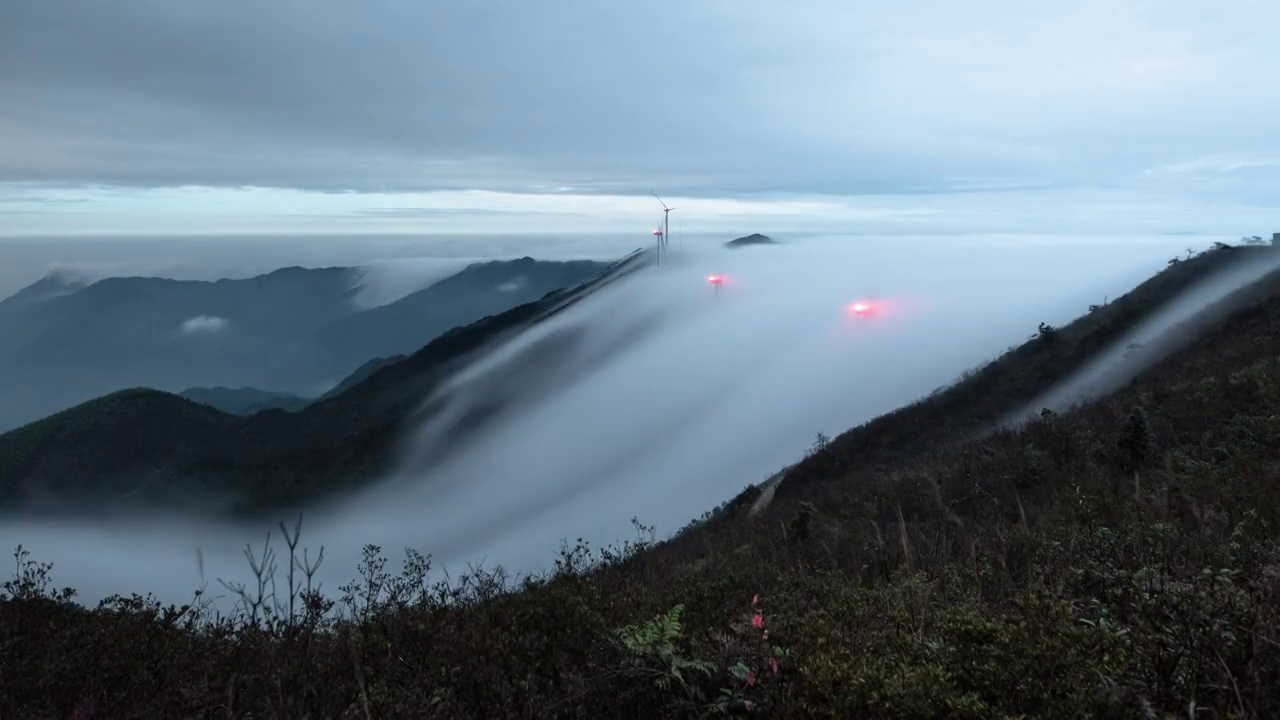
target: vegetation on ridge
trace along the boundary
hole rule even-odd
[[[90,611],[69,602],[71,592],[53,590],[49,568],[18,555],[17,573],[0,602],[0,714],[22,717],[683,717],[726,714],[777,717],[1273,717],[1280,713],[1280,504],[1274,488],[1280,477],[1280,302],[1273,297],[1237,311],[1110,397],[974,441],[936,429],[955,420],[932,415],[953,401],[921,402],[887,422],[922,428],[951,444],[945,451],[914,455],[874,422],[819,447],[760,514],[745,512],[758,491],[749,491],[714,518],[659,544],[641,523],[636,543],[595,552],[581,543],[566,548],[553,570],[540,577],[511,579],[499,568],[474,570],[453,581],[428,582],[429,557],[409,551],[404,574],[391,577],[379,548],[367,548],[359,579],[328,600],[305,583],[316,556],[304,555],[294,526],[274,562],[253,548],[253,560],[279,583],[243,589],[243,614],[229,618],[201,614],[201,605],[164,609],[142,598],[118,598]],[[1024,373],[1041,371],[1026,345],[937,397],[1000,395]],[[1088,343],[1063,329],[1056,341]]]

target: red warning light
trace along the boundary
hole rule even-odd
[[[707,275],[707,282],[714,285],[719,285],[723,283],[723,276],[717,274]]]
[[[877,317],[883,315],[885,311],[885,306],[883,302],[879,300],[871,300],[866,299],[855,301],[848,305],[846,309],[851,316],[862,318]]]

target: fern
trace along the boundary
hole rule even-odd
[[[628,625],[616,631],[625,650],[636,659],[656,661],[660,667],[654,685],[665,691],[671,688],[672,680],[676,681],[687,691],[694,690],[686,678],[686,673],[695,672],[710,676],[713,669],[708,663],[679,656],[676,644],[682,637],[683,629],[681,618],[684,608],[683,604],[678,604],[665,614],[659,614],[653,619],[640,624]]]

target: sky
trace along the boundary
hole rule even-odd
[[[1280,199],[1280,139],[1272,121],[1280,107],[1279,5],[1265,0],[1069,0],[1048,4],[998,0],[850,3],[834,0],[605,3],[582,0],[537,4],[502,0],[426,3],[403,0],[225,0],[218,2],[11,0],[0,9],[0,236],[240,233],[390,233],[645,232],[657,218],[656,190],[689,232],[726,232],[752,224],[777,231],[914,232],[1190,232],[1269,235]]]

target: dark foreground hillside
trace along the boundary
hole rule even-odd
[[[924,456],[881,450],[869,464],[856,455],[877,437],[858,430],[817,451],[759,514],[748,511],[760,491],[750,490],[711,520],[657,545],[639,522],[637,544],[598,552],[571,546],[546,577],[514,579],[485,568],[443,584],[424,580],[429,558],[411,553],[404,576],[388,577],[378,548],[370,548],[358,580],[329,598],[288,591],[289,549],[277,538],[277,597],[257,606],[255,587],[246,591],[246,612],[258,620],[210,617],[198,608],[159,608],[137,597],[87,610],[66,602],[43,568],[19,555],[19,572],[0,605],[0,717],[475,717],[693,717],[723,713],[775,717],[989,718],[994,717],[1276,717],[1280,712],[1280,495],[1280,303],[1275,278],[1268,278],[1255,304],[1217,319],[1199,338],[1105,400]],[[1041,352],[1029,345],[1004,358],[985,390],[994,394],[1034,366],[1019,364]],[[890,422],[935,427],[938,404],[922,403]],[[972,378],[942,395],[973,391]],[[346,609],[340,621],[323,611]]]

